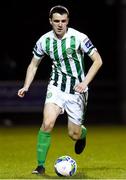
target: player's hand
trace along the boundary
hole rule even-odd
[[[24,98],[25,94],[28,90],[29,89],[24,87],[18,90],[18,96],[22,98],[23,96]]]
[[[80,83],[74,87],[74,89],[76,92],[83,93],[87,87],[87,85],[83,82]]]

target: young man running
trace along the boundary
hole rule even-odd
[[[23,88],[19,89],[18,94],[19,97],[23,97],[28,90],[35,76],[37,70],[40,63],[43,59],[45,55],[49,56],[52,61],[52,71],[47,90],[46,98],[43,113],[43,118],[41,127],[38,133],[37,146],[37,168],[31,173],[36,174],[43,174],[45,171],[45,163],[47,155],[51,142],[51,132],[54,126],[56,120],[59,115],[65,110],[68,116],[68,135],[75,141],[75,153],[80,154],[84,150],[86,143],[86,136],[87,130],[82,124],[84,117],[85,109],[87,104],[88,94],[88,86],[100,68],[102,64],[102,59],[97,50],[94,46],[91,41],[86,34],[80,32],[72,28],[68,27],[69,19],[69,12],[67,8],[59,5],[54,7],[50,11],[49,16],[49,20],[52,30],[41,36],[37,42],[33,50],[33,57],[28,67],[24,84]],[[86,75],[84,69],[84,53],[87,53],[91,60],[92,60],[92,64]]]

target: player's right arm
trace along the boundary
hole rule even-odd
[[[34,78],[39,65],[41,61],[42,60],[39,60],[34,57],[33,57],[28,67],[26,72],[26,76],[23,88],[19,89],[18,92],[18,96],[20,97],[24,97],[25,94],[28,90]]]

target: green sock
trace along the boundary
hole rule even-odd
[[[37,156],[38,166],[42,166],[41,165],[45,166],[45,162],[47,155],[51,142],[51,136],[49,132],[45,132],[40,129],[38,133],[37,144]]]
[[[82,124],[81,128],[82,127],[81,139],[85,138],[87,134],[87,130]]]

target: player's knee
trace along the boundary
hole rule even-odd
[[[46,121],[42,123],[42,127],[43,131],[46,131],[51,132],[53,128],[54,124],[54,123],[47,121]]]
[[[68,133],[69,137],[73,139],[73,140],[77,140],[81,137],[80,136],[79,132],[73,131],[69,131]]]

